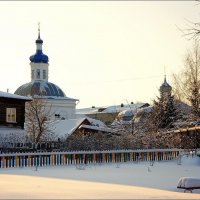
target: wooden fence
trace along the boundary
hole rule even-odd
[[[127,162],[150,161],[165,161],[175,159],[179,156],[180,150],[178,149],[148,149],[146,150],[127,150],[105,151],[88,151],[66,152],[46,152],[24,153],[0,154],[0,168],[12,168],[21,167],[48,166],[69,165],[87,164],[106,163],[120,163]]]

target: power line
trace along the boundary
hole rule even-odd
[[[153,76],[149,76],[143,77],[139,77],[124,79],[120,79],[114,80],[104,81],[107,82],[116,82],[125,81],[134,80],[132,81],[137,80],[152,79],[156,78],[163,77],[163,75],[157,75]]]
[[[107,83],[118,82],[133,81],[141,80],[154,79],[159,78],[164,76],[162,75],[156,75],[152,76],[146,76],[142,77],[126,78],[122,79],[108,80],[93,80],[89,81],[91,80],[76,81],[74,82],[77,83],[85,84],[98,83]],[[71,80],[70,83],[72,83]],[[170,76],[169,74],[168,77]]]

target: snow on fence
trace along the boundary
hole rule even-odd
[[[175,159],[179,156],[180,150],[178,149],[149,149],[145,150],[127,150],[105,151],[77,151],[71,152],[46,152],[24,153],[0,154],[0,168],[8,168],[23,167],[46,166],[69,165],[86,164],[109,163],[131,162],[144,161],[163,161]]]

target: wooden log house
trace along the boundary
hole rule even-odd
[[[24,128],[25,116],[25,104],[27,101],[31,101],[31,98],[13,94],[5,92],[0,91],[0,127],[19,127],[23,129]]]

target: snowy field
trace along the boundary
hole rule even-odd
[[[184,193],[184,190],[176,188],[180,177],[193,177],[200,178],[200,157],[185,157],[182,160],[182,164],[178,166],[177,161],[168,161],[156,162],[151,167],[149,162],[145,162],[116,164],[103,164],[89,165],[79,169],[75,166],[38,167],[37,172],[34,168],[0,169],[0,198],[3,199],[31,199],[35,198],[46,199],[200,199],[200,190],[194,190],[193,193]]]

